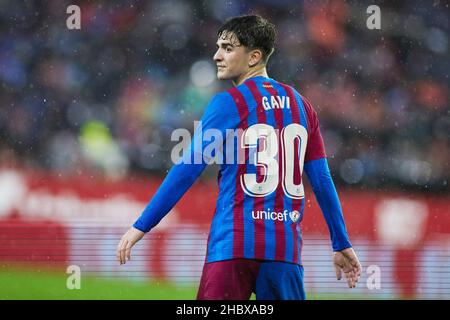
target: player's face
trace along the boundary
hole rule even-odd
[[[218,38],[217,45],[217,50],[214,56],[214,60],[216,63],[218,69],[217,72],[217,76],[219,80],[231,80],[239,78],[239,76],[246,72],[248,69],[249,54],[244,46],[240,44],[238,40],[234,34],[227,33],[229,34],[225,37]]]

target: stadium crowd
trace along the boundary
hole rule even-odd
[[[448,8],[439,2],[407,1],[381,2],[381,30],[371,30],[366,27],[368,1],[262,1],[183,1],[179,0],[137,1],[81,1],[81,30],[69,30],[66,26],[68,1],[19,1],[7,0],[0,3],[0,166],[8,163],[28,168],[43,168],[61,172],[92,172],[121,177],[130,174],[164,174],[171,166],[171,150],[176,142],[170,142],[171,132],[178,127],[191,130],[212,95],[232,85],[217,81],[212,57],[216,49],[216,30],[226,18],[250,12],[261,14],[276,25],[278,32],[276,50],[269,63],[269,77],[292,85],[311,101],[318,113],[331,168],[336,183],[367,188],[392,188],[448,191],[450,148]]]

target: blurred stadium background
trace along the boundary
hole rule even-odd
[[[132,262],[120,267],[115,260],[115,249],[121,235],[141,212],[172,164],[170,154],[175,142],[170,141],[171,132],[178,127],[193,131],[193,121],[199,119],[208,100],[214,93],[232,84],[217,82],[212,57],[215,50],[216,30],[226,18],[251,12],[261,14],[278,26],[278,43],[268,68],[270,77],[293,85],[313,103],[319,115],[330,165],[341,200],[350,236],[365,271],[357,288],[349,291],[344,282],[336,281],[332,267],[329,234],[313,195],[309,191],[302,224],[305,285],[311,299],[353,298],[360,299],[450,299],[450,198],[448,180],[450,175],[449,48],[449,1],[294,1],[290,0],[228,1],[25,1],[0,0],[0,299],[191,299],[195,296],[205,252],[205,246],[217,191],[214,167],[209,168],[162,223],[135,248]],[[375,3],[381,7],[381,30],[368,30],[366,7]],[[71,3],[81,7],[81,30],[68,30],[66,9]],[[78,265],[82,274],[80,291],[66,288],[67,266]]]

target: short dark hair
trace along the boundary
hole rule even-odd
[[[258,15],[246,15],[232,18],[226,21],[218,30],[218,38],[226,38],[231,31],[234,34],[242,45],[251,49],[260,49],[263,54],[263,60],[265,64],[273,52],[276,38],[276,33],[275,26],[267,20]]]

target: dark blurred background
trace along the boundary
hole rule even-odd
[[[199,119],[208,101],[216,92],[230,87],[231,83],[217,81],[213,59],[218,27],[229,17],[252,12],[262,15],[276,25],[278,32],[276,50],[268,66],[269,77],[292,85],[312,102],[319,115],[332,173],[337,184],[364,189],[448,192],[450,123],[449,96],[449,1],[443,1],[310,1],[270,0],[250,1],[75,1],[2,1],[0,8],[0,164],[33,169],[49,169],[58,173],[97,174],[120,178],[131,174],[163,176],[171,166],[172,130],[183,127],[193,131],[193,121]],[[368,30],[366,7],[375,3],[381,7],[381,30]],[[71,3],[81,7],[81,30],[68,30],[66,9]],[[214,175],[209,169],[203,179]]]

